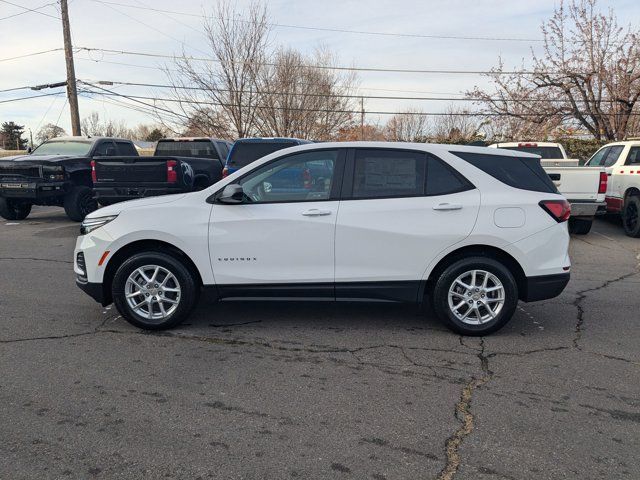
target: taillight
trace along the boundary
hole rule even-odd
[[[173,160],[169,160],[166,162],[167,170],[167,182],[170,183],[177,183],[178,180],[176,167],[177,165],[177,161]]]
[[[561,200],[545,200],[540,202],[539,205],[550,215],[558,222],[563,222],[567,221],[570,217],[571,211],[571,207],[569,203],[565,198]]]
[[[91,172],[92,182],[95,183],[97,182],[96,163],[95,160],[91,160]]]
[[[222,171],[222,178],[224,178],[228,176],[229,172],[228,167],[225,166]]]
[[[598,193],[601,194],[605,194],[607,191],[608,176],[606,172],[600,172],[600,176]]]

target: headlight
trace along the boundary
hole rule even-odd
[[[83,221],[81,225],[81,230],[80,228],[81,235],[85,235],[96,229],[101,227],[117,218],[117,214],[112,216],[109,216],[93,218],[88,218]]]

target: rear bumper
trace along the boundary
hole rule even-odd
[[[100,187],[94,188],[94,197],[97,201],[104,200],[112,203],[154,196],[168,195],[186,192],[185,188],[174,187],[162,187]]]
[[[521,299],[526,302],[530,302],[544,300],[554,298],[561,294],[570,280],[570,273],[564,273],[560,274],[527,277],[526,279],[525,292],[522,292]]]
[[[25,179],[23,180],[0,180],[0,197],[32,201],[34,203],[40,200],[53,197],[64,196],[69,189],[69,182],[48,182],[31,179]]]
[[[573,201],[569,200],[571,207],[571,217],[593,217],[597,215],[606,213],[607,206],[606,202],[585,202]]]

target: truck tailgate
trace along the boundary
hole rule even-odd
[[[98,183],[105,184],[129,184],[152,183],[162,183],[167,182],[167,159],[155,159],[152,157],[114,157],[106,158],[98,157],[94,159],[95,175]]]
[[[601,169],[589,167],[544,167],[544,169],[549,175],[562,195],[563,195],[569,200],[576,200],[591,201],[604,200],[604,194],[598,194]]]

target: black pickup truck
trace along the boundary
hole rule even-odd
[[[21,220],[27,218],[33,205],[62,206],[70,220],[82,221],[87,214],[99,208],[94,198],[91,161],[92,158],[105,158],[118,155],[137,156],[137,151],[133,143],[129,140],[101,137],[61,137],[44,142],[30,154],[10,157],[0,159],[0,216],[8,220]]]
[[[221,179],[225,161],[231,144],[223,140],[207,138],[190,138],[163,139],[158,142],[153,156],[131,157],[115,157],[95,159],[93,163],[94,173],[94,198],[102,205],[106,205],[132,199],[204,189]]]

